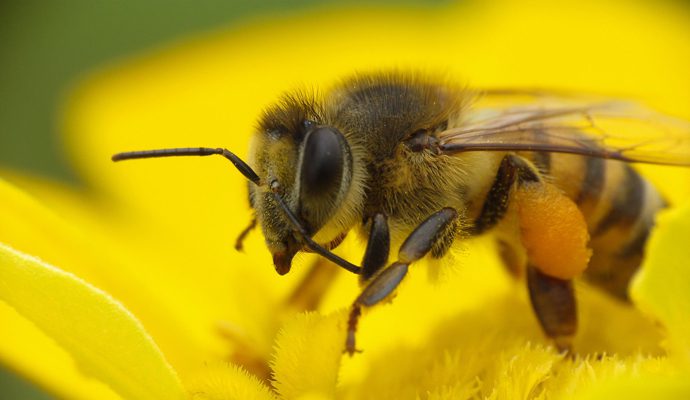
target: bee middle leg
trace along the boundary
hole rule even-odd
[[[317,309],[328,290],[329,290],[339,271],[338,267],[324,258],[319,257],[309,266],[309,270],[296,287],[290,294],[285,303],[285,308],[294,312],[313,311]]]
[[[400,247],[397,261],[391,264],[385,269],[381,270],[388,257],[389,243],[388,228],[383,216],[376,216],[372,222],[370,238],[363,262],[363,273],[367,273],[369,277],[373,277],[352,304],[348,322],[345,352],[352,355],[357,351],[355,344],[355,335],[359,318],[364,307],[372,307],[387,298],[392,294],[406,275],[410,264],[422,258],[428,253],[442,245],[448,237],[448,232],[454,229],[458,214],[457,210],[450,208],[443,208],[429,217],[417,226]],[[380,245],[371,245],[377,241]]]

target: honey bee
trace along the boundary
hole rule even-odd
[[[358,276],[364,289],[353,302],[348,322],[345,352],[355,353],[355,334],[361,311],[389,297],[406,275],[410,264],[427,256],[435,260],[444,257],[456,240],[493,231],[505,263],[515,275],[525,275],[532,305],[545,334],[562,350],[568,350],[578,327],[573,279],[580,275],[619,299],[626,299],[628,283],[641,262],[644,246],[657,212],[667,205],[662,195],[630,166],[632,162],[690,166],[690,124],[621,102],[593,100],[579,96],[527,90],[471,90],[441,78],[397,72],[357,75],[343,81],[321,97],[303,92],[288,93],[262,114],[251,144],[248,163],[224,148],[183,148],[126,152],[113,155],[113,161],[150,157],[223,155],[248,179],[249,200],[255,214],[251,225],[241,234],[236,247],[254,226],[260,225],[277,273],[289,273],[294,255],[302,250],[316,253]],[[361,264],[355,265],[332,252],[352,229],[368,241]],[[390,246],[398,249],[394,262],[389,263]],[[630,122],[637,124],[635,128],[625,127]]]

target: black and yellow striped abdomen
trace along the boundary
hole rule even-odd
[[[550,181],[558,187],[578,205],[587,222],[593,254],[585,275],[588,280],[619,298],[627,299],[627,290],[630,279],[640,265],[646,240],[653,225],[656,213],[667,205],[655,188],[641,176],[627,163],[597,158],[554,153],[532,153],[528,157],[541,171],[545,179]]]

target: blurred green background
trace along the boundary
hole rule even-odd
[[[1,0],[0,5],[0,167],[23,171],[78,184],[78,178],[63,154],[59,133],[60,106],[70,88],[88,73],[123,58],[163,46],[180,38],[264,17],[298,13],[308,8],[340,6],[344,3],[365,5],[400,4],[400,1],[380,0],[371,1],[353,0],[344,1],[284,0],[120,0],[114,1],[92,0]],[[50,399],[51,397],[41,392],[0,366],[0,399]],[[405,0],[404,4],[429,4],[420,0]]]
[[[0,165],[76,182],[76,177],[62,153],[58,130],[61,101],[71,86],[87,73],[120,58],[147,51],[183,37],[269,15],[282,15],[299,12],[311,7],[330,7],[343,4],[399,4],[399,2],[381,0],[365,1],[262,0],[198,0],[121,0],[115,1],[81,0],[46,1],[30,0],[2,0],[0,4]],[[430,3],[417,0],[408,0],[402,3]]]

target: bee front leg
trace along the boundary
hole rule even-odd
[[[391,295],[406,275],[410,264],[422,258],[438,244],[440,240],[447,236],[447,231],[453,227],[458,215],[457,211],[451,208],[445,208],[433,214],[421,223],[407,238],[400,247],[398,254],[398,260],[376,275],[375,272],[382,267],[388,256],[389,239],[387,225],[384,218],[379,217],[372,221],[372,231],[363,262],[363,272],[369,268],[369,274],[374,276],[353,303],[348,321],[347,334],[345,352],[352,355],[357,351],[355,345],[355,335],[359,318],[363,307],[372,307]],[[380,241],[381,247],[372,245],[372,240]]]
[[[243,247],[244,241],[250,232],[255,229],[257,224],[257,220],[255,216],[251,218],[251,220],[247,227],[237,236],[234,247],[236,251],[243,251]]]

